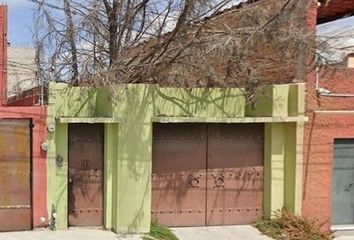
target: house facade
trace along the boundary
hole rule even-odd
[[[46,141],[46,107],[33,104],[34,95],[29,98],[16,97],[12,99],[8,98],[8,90],[12,85],[8,81],[8,63],[7,59],[8,55],[7,46],[7,6],[0,4],[0,114],[0,180],[2,183],[0,190],[0,231],[27,230],[37,227],[43,226],[41,219],[47,219],[46,198],[46,194],[47,189],[46,180],[46,154],[41,148],[41,144]],[[17,106],[10,106],[12,104]]]
[[[296,72],[288,71],[279,72],[277,66],[270,67],[269,81],[255,93],[255,105],[250,107],[241,87],[216,88],[197,88],[167,87],[151,84],[128,84],[95,88],[87,87],[71,87],[62,83],[49,83],[48,107],[39,106],[35,89],[25,90],[26,94],[8,97],[7,68],[7,8],[3,5],[0,9],[1,63],[0,85],[2,90],[0,112],[0,161],[1,167],[0,176],[7,184],[0,195],[0,218],[11,216],[20,219],[18,227],[0,220],[0,231],[23,230],[48,226],[52,229],[65,229],[71,226],[99,226],[121,233],[149,232],[151,221],[155,220],[168,226],[202,226],[248,224],[263,217],[271,217],[274,212],[285,207],[296,213],[319,218],[325,226],[340,225],[352,226],[354,222],[342,223],[335,217],[344,213],[353,216],[347,197],[352,195],[351,172],[341,172],[350,168],[354,132],[350,130],[354,115],[352,111],[354,104],[351,91],[354,85],[353,71],[350,67],[327,74],[328,68],[319,68],[308,75],[306,81],[298,78]],[[331,4],[317,12],[317,1],[313,1],[305,23],[309,31],[314,31],[317,22],[336,18],[328,8],[335,8]],[[232,23],[234,8],[219,15],[217,22],[223,17]],[[12,191],[21,191],[18,199],[10,199]],[[345,62],[350,66],[351,58],[349,54]],[[18,141],[23,141],[22,147],[16,148]],[[22,185],[12,183],[21,179]],[[335,16],[346,15],[342,11]]]
[[[319,63],[316,71],[312,71],[308,76],[306,100],[306,115],[310,119],[305,125],[304,151],[303,208],[303,215],[311,217],[315,216],[325,227],[331,227],[335,229],[352,229],[354,225],[354,193],[353,184],[354,180],[353,141],[354,133],[352,124],[354,119],[354,69],[351,61],[354,48],[354,19],[352,15],[354,11],[354,5],[352,1],[334,0],[327,5],[318,8],[317,23],[317,36],[328,35],[330,47],[329,52],[322,53],[330,63],[323,62]]]
[[[240,90],[236,88],[218,89],[202,89],[166,88],[142,84],[118,86],[114,89],[104,88],[91,90],[83,87],[68,87],[63,84],[51,84],[47,123],[53,131],[48,134],[49,146],[47,158],[47,189],[48,209],[56,214],[56,228],[85,225],[85,218],[97,219],[94,223],[117,232],[147,232],[153,218],[169,226],[194,226],[236,224],[247,224],[263,216],[268,216],[285,206],[297,213],[301,213],[302,173],[302,142],[303,138],[305,89],[303,83],[266,86],[259,94],[259,109],[249,109]],[[88,207],[82,193],[86,187],[90,196],[90,188],[99,198],[94,207]],[[91,136],[85,136],[82,131],[91,132]],[[87,155],[82,149],[92,149]],[[229,201],[237,197],[238,201]]]

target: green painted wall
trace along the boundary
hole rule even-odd
[[[285,123],[267,123],[265,126],[265,148],[264,171],[264,213],[265,217],[271,217],[274,211],[281,209],[284,205],[284,161],[286,156],[285,153]]]
[[[68,145],[67,124],[56,124],[56,128],[54,133],[48,134],[49,149],[47,155],[47,186],[48,184],[47,193],[47,200],[48,216],[52,217],[54,212],[56,213],[56,225],[60,228],[66,228],[67,224],[67,204],[68,198],[67,185],[68,177],[67,179],[68,165],[68,151],[67,147]],[[62,159],[62,166],[57,166],[56,161]],[[55,124],[55,121],[51,122]]]
[[[280,209],[283,207],[298,214],[301,214],[302,171],[302,158],[303,124],[294,122],[289,123],[267,123],[265,129],[265,170],[264,203],[265,217],[271,217],[275,211]]]
[[[301,101],[301,93],[304,89],[302,84],[280,85],[268,86],[257,93],[255,106],[251,106],[246,103],[241,89],[234,88],[220,89],[195,89],[163,88],[153,85],[121,85],[114,88],[101,88],[95,89],[74,87],[70,88],[63,84],[50,84],[50,91],[48,123],[54,123],[56,127],[55,133],[49,134],[48,169],[48,209],[50,213],[52,204],[56,206],[58,217],[57,228],[67,228],[67,149],[68,145],[67,134],[67,124],[61,123],[56,119],[68,117],[73,118],[88,118],[97,119],[111,117],[115,123],[105,123],[105,184],[104,188],[105,198],[105,226],[117,232],[147,232],[150,227],[152,140],[152,128],[153,120],[159,117],[170,118],[175,120],[179,118],[192,118],[202,122],[206,119],[221,119],[226,122],[230,119],[249,117],[277,117],[298,116],[303,103],[293,103],[293,101]],[[267,123],[265,130],[265,184],[264,207],[267,216],[288,203],[294,205],[293,199],[297,188],[286,188],[288,184],[300,181],[292,172],[296,171],[295,157],[296,153],[295,146],[291,145],[292,137],[287,137],[287,131],[293,131],[296,126],[289,123]],[[64,158],[64,166],[59,168],[55,164],[55,158],[58,154]]]
[[[118,124],[105,124],[104,141],[104,187],[104,204],[105,208],[104,215],[104,224],[107,229],[112,229],[116,226],[117,222],[117,215],[115,209],[117,209],[117,197],[116,193],[117,185],[117,164],[118,152],[117,154],[118,146]]]

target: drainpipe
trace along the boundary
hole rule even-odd
[[[315,69],[316,73],[316,80],[315,87],[317,93],[319,90],[319,75],[320,67],[318,66],[316,66],[316,71]]]
[[[344,94],[328,93],[321,93],[320,92],[321,96],[330,97],[354,97],[354,94]]]

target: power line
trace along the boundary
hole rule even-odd
[[[64,8],[56,6],[56,5],[44,2],[44,0],[25,0],[36,4],[38,4],[54,9],[62,11],[64,11]]]

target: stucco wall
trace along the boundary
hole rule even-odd
[[[244,97],[241,90],[236,88],[222,89],[191,89],[163,88],[153,85],[145,85],[141,84],[118,86],[114,89],[104,88],[97,89],[81,88],[68,88],[62,84],[51,84],[50,89],[48,124],[55,124],[56,130],[49,136],[48,167],[48,212],[51,213],[53,204],[57,213],[57,228],[67,228],[67,150],[68,146],[67,135],[67,123],[69,118],[75,122],[85,121],[90,118],[92,122],[109,118],[110,122],[105,124],[105,196],[105,226],[118,232],[148,232],[150,227],[152,140],[152,125],[154,121],[235,122],[245,119],[256,121],[266,121],[270,130],[265,132],[267,145],[265,158],[266,168],[265,185],[271,187],[271,191],[265,191],[264,202],[266,215],[270,216],[273,211],[278,209],[285,205],[291,209],[298,212],[299,206],[294,198],[301,199],[301,191],[297,191],[296,186],[298,169],[294,163],[297,154],[296,147],[293,143],[301,140],[295,138],[297,131],[297,120],[288,117],[302,116],[304,103],[304,84],[279,85],[269,86],[258,94],[258,103],[263,104],[264,108],[252,108],[246,105]],[[60,168],[55,165],[55,158],[59,155],[63,157],[65,164]],[[288,131],[294,137],[289,139]],[[262,98],[266,98],[267,102],[261,102]]]
[[[35,61],[36,57],[36,52],[35,48],[15,47],[8,47],[7,78],[7,98],[15,95],[20,94],[24,91],[37,87],[39,84],[36,74],[37,70],[37,66]]]
[[[46,192],[47,188],[46,181],[46,176],[47,172],[46,167],[46,154],[41,148],[41,144],[46,141],[46,122],[47,114],[46,107],[0,107],[0,118],[15,119],[31,119],[33,124],[32,133],[32,202],[32,209],[33,223],[34,227],[42,226],[40,220],[41,216],[47,219],[47,211],[46,206],[47,198]]]

